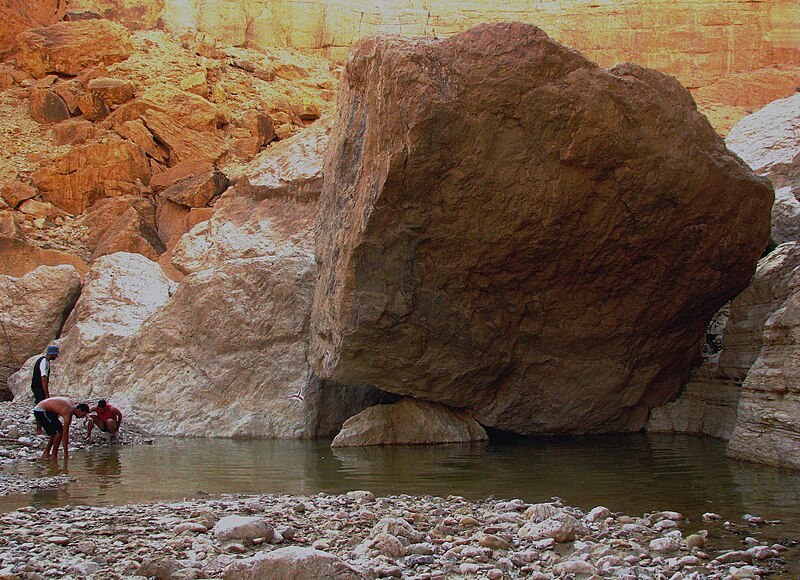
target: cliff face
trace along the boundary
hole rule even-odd
[[[362,37],[382,33],[435,37],[448,36],[485,22],[520,21],[537,25],[555,39],[582,52],[605,68],[621,62],[632,62],[673,75],[689,88],[714,126],[723,134],[740,118],[774,100],[790,95],[796,89],[800,59],[800,14],[796,0],[772,0],[757,2],[746,0],[485,0],[274,0],[72,0],[69,10],[94,10],[134,28],[162,25],[172,30],[198,30],[232,45],[287,46],[320,53],[343,62],[351,45]]]

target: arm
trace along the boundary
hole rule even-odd
[[[43,389],[45,397],[46,398],[50,398],[49,389],[49,376],[45,375],[41,375],[41,382]]]
[[[72,411],[65,416],[64,425],[62,435],[62,442],[65,460],[68,456],[69,430],[73,416]]]
[[[122,414],[119,410],[115,408],[114,411],[114,417],[117,423],[118,429],[120,425],[121,427],[122,418]]]

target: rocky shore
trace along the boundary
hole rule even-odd
[[[704,529],[691,534],[682,532],[689,524],[680,513],[666,511],[632,517],[597,507],[586,513],[556,501],[530,505],[518,499],[470,501],[458,496],[440,497],[392,496],[378,499],[369,491],[353,491],[343,495],[288,496],[284,495],[234,496],[170,503],[108,507],[25,508],[0,516],[0,578],[102,577],[211,578],[239,579],[264,578],[267,569],[271,578],[372,578],[389,577],[422,579],[473,577],[494,579],[507,578],[733,579],[760,578],[782,571],[784,546],[758,540],[758,517],[738,525],[717,521],[708,513]],[[718,550],[720,531],[735,528],[745,537],[739,549]]]
[[[47,442],[46,434],[37,435],[32,414],[33,402],[26,400],[0,401],[0,468],[6,468],[19,461],[34,461],[38,460]],[[28,493],[35,490],[50,489],[63,485],[74,479],[65,475],[33,479],[19,474],[0,473],[0,496],[18,493]],[[82,420],[77,420],[70,428],[70,449],[83,449],[110,444],[106,435],[96,430],[91,440],[86,440],[86,428]],[[139,434],[123,428],[115,440],[114,445],[148,444],[151,440]],[[63,459],[60,453],[59,460]]]

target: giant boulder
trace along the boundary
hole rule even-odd
[[[0,5],[0,60],[5,60],[9,55],[17,50],[16,38],[19,33],[34,27],[48,26],[60,20],[66,9],[66,4],[60,0],[4,0]]]
[[[30,357],[40,354],[49,343],[58,337],[64,322],[79,296],[81,288],[81,280],[78,272],[72,265],[42,266],[18,278],[0,275],[0,366],[0,399],[6,394],[6,380]]]
[[[484,424],[523,433],[594,432],[640,429],[650,408],[674,397],[688,375],[705,327],[715,311],[745,287],[768,240],[772,188],[730,152],[695,106],[688,92],[671,77],[627,63],[607,71],[531,26],[516,23],[480,26],[442,41],[379,37],[360,42],[348,59],[339,100],[339,114],[325,162],[325,179],[318,218],[316,254],[320,269],[313,314],[310,359],[320,376],[346,383],[368,383],[387,390],[464,408]]]
[[[776,244],[799,239],[800,231],[800,140],[800,92],[788,98],[774,101],[762,109],[744,118],[732,128],[726,139],[727,146],[751,166],[756,172],[769,178],[775,189],[775,201],[772,211],[772,238]]]

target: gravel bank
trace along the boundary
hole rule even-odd
[[[127,578],[141,576],[164,578],[261,578],[266,568],[300,578],[461,578],[557,578],[686,579],[759,578],[781,570],[784,546],[757,540],[759,520],[740,524],[747,538],[740,549],[715,551],[715,539],[723,527],[730,532],[731,524],[708,520],[707,529],[687,536],[680,530],[687,523],[678,512],[660,512],[634,518],[598,507],[587,513],[556,502],[530,505],[518,500],[467,501],[463,498],[392,496],[378,499],[368,491],[353,491],[345,495],[287,496],[224,496],[214,499],[113,507],[68,507],[49,510],[26,508],[0,516],[0,578]]]

